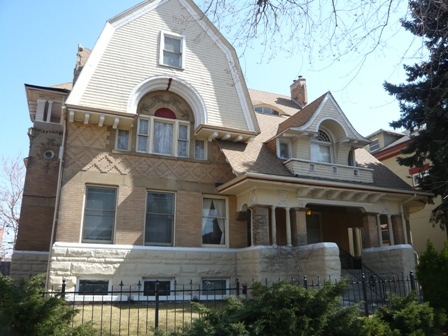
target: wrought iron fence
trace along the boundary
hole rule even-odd
[[[140,283],[135,286],[127,286],[122,283],[106,292],[96,293],[80,290],[68,291],[64,282],[60,294],[77,312],[73,321],[73,326],[92,322],[99,335],[150,335],[157,329],[168,331],[178,331],[189,326],[193,320],[199,317],[199,313],[195,308],[194,302],[198,302],[210,308],[219,309],[223,307],[228,297],[235,297],[250,298],[252,290],[251,286],[242,286],[237,279],[233,286],[216,289],[194,284],[184,285],[174,284],[173,289],[166,289],[156,281],[153,289],[144,288]],[[366,277],[363,273],[360,280],[353,278],[345,278],[348,288],[340,300],[342,306],[359,305],[362,314],[368,315],[374,313],[377,308],[388,304],[387,300],[392,294],[403,296],[412,291],[416,293],[419,300],[423,300],[422,293],[413,272],[407,275],[384,277],[374,276]],[[308,290],[318,289],[329,281],[335,283],[341,279],[324,279],[317,277],[309,280],[306,276],[302,279],[288,279],[289,284],[300,286]],[[270,286],[282,279],[272,281],[265,278],[264,285]],[[53,290],[46,295],[55,295]]]

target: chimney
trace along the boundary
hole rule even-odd
[[[299,76],[297,80],[294,80],[292,84],[290,86],[291,95],[291,99],[297,103],[302,107],[303,107],[308,103],[307,94],[306,79],[301,76]]]
[[[75,84],[76,80],[77,80],[80,73],[86,63],[91,51],[90,49],[85,48],[79,44],[78,45],[77,59],[76,62],[74,72],[73,84]]]

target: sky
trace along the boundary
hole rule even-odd
[[[19,156],[26,157],[29,143],[26,130],[32,125],[29,117],[24,84],[48,86],[71,81],[76,58],[78,44],[91,49],[100,35],[107,20],[139,3],[139,0],[79,0],[75,1],[33,0],[0,0],[0,39],[3,51],[0,55],[2,70],[0,74],[0,112],[3,116],[0,126],[0,139],[3,146],[0,153],[2,157],[11,158]],[[391,130],[388,123],[399,118],[399,109],[397,101],[385,92],[382,85],[385,80],[394,83],[403,83],[405,79],[401,64],[403,52],[408,46],[410,35],[396,35],[381,51],[371,54],[360,70],[354,67],[355,62],[353,58],[347,58],[319,71],[320,65],[307,63],[302,55],[291,55],[279,52],[271,61],[261,56],[260,48],[255,41],[240,60],[248,88],[286,95],[290,96],[289,86],[300,74],[307,79],[308,97],[310,102],[330,90],[351,123],[360,134],[366,136],[381,128]]]

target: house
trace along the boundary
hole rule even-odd
[[[20,228],[14,253],[11,272],[14,277],[27,276],[31,273],[48,272],[47,286],[56,288],[65,280],[68,288],[89,288],[100,293],[122,282],[135,287],[139,282],[149,289],[157,279],[167,289],[180,284],[211,285],[218,289],[235,283],[248,284],[255,279],[300,279],[304,276],[338,279],[341,275],[341,255],[361,260],[376,271],[410,272],[415,266],[409,228],[409,215],[422,208],[429,195],[415,190],[362,148],[370,142],[355,130],[330,92],[308,103],[305,78],[299,78],[290,85],[291,97],[251,90],[246,87],[235,50],[191,0],[150,0],[140,4],[108,21],[92,52],[79,46],[74,83],[51,87],[25,85],[32,126],[29,131],[30,143]]]
[[[415,167],[411,168],[399,165],[397,161],[397,156],[403,156],[401,151],[406,148],[411,140],[409,132],[398,133],[380,129],[366,137],[372,141],[367,148],[371,154],[416,190],[418,190],[420,176],[426,172],[429,168],[429,162],[422,167]],[[437,250],[442,250],[445,241],[448,237],[446,231],[437,226],[432,226],[429,221],[432,211],[441,201],[439,197],[434,199],[432,204],[429,204],[421,211],[410,214],[410,229],[412,233],[412,244],[416,252],[420,253],[425,251],[428,238],[433,243]]]

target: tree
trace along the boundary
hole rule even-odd
[[[308,58],[309,64],[315,64],[319,61],[323,61],[328,65],[338,61],[342,57],[347,56],[351,58],[358,55],[360,63],[375,50],[386,46],[388,40],[396,34],[401,28],[397,21],[407,13],[406,2],[393,0],[377,1],[371,0],[354,2],[327,0],[254,0],[250,1],[228,0],[202,0],[197,3],[205,13],[214,23],[231,41],[234,46],[241,50],[255,42],[264,47],[265,53],[269,57],[274,57],[278,53],[283,52]],[[391,13],[399,13],[398,16]]]
[[[0,175],[0,225],[4,230],[4,234],[12,235],[11,242],[15,244],[18,230],[24,182],[25,168],[23,161],[18,156],[16,158],[12,159],[1,158],[2,169]],[[11,247],[3,248],[1,257],[10,252]]]
[[[387,92],[398,99],[401,113],[399,120],[393,121],[390,125],[395,128],[404,128],[411,131],[411,143],[402,151],[406,156],[398,158],[399,164],[410,167],[419,167],[428,162],[430,163],[428,174],[422,175],[422,180],[420,184],[422,190],[432,192],[436,196],[440,196],[442,201],[433,211],[431,217],[431,222],[439,225],[443,228],[447,228],[448,218],[448,5],[446,1],[426,0],[413,0],[409,2],[412,20],[403,20],[402,25],[409,31],[415,35],[423,38],[429,59],[418,64],[405,66],[407,77],[407,83],[397,85],[386,82],[384,86]]]

